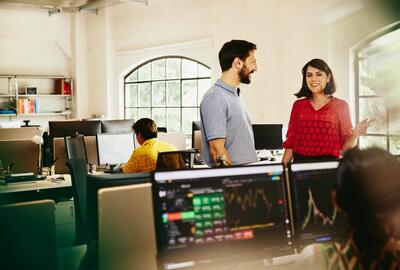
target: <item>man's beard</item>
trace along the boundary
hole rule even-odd
[[[239,73],[240,82],[246,84],[250,84],[251,80],[250,78],[250,74],[254,72],[252,70],[250,73],[250,71],[246,73],[247,69],[246,65],[243,65],[243,66]]]

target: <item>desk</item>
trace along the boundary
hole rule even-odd
[[[69,198],[67,197],[72,197],[71,180],[70,175],[63,175],[65,180],[56,182],[51,180],[48,178],[44,180],[40,180],[29,182],[19,183],[4,185],[0,185],[0,204],[10,203],[33,200],[44,199],[52,199],[57,202],[60,197]]]

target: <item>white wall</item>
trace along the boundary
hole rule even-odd
[[[399,12],[389,15],[384,12],[384,7],[379,0],[329,0],[325,1],[307,0],[149,0],[149,5],[128,2],[99,10],[99,14],[57,14],[50,17],[43,11],[0,8],[0,73],[58,74],[76,77],[76,117],[88,117],[94,114],[102,114],[109,118],[122,118],[123,94],[119,79],[131,69],[151,58],[164,55],[181,55],[199,60],[213,69],[213,81],[220,75],[217,53],[224,42],[234,38],[247,39],[257,44],[258,71],[254,76],[251,84],[243,87],[243,97],[254,122],[287,123],[294,98],[293,93],[299,89],[301,81],[301,67],[312,58],[319,57],[327,60],[333,70],[338,87],[337,96],[351,102],[350,79],[350,49],[369,34],[398,19]]]

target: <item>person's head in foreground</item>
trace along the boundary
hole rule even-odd
[[[400,163],[398,159],[383,149],[373,147],[368,149],[362,150],[355,148],[346,152],[340,162],[333,196],[337,205],[347,216],[349,223],[349,234],[345,246],[350,247],[354,250],[354,258],[355,268],[349,266],[349,269],[391,269],[392,265],[395,269],[399,269],[400,265],[400,246],[395,240],[396,232],[400,224],[398,218],[400,211]]]

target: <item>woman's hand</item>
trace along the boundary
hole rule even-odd
[[[365,119],[356,124],[356,125],[353,131],[353,134],[358,137],[359,136],[365,135],[367,133],[367,129],[368,129],[370,123],[375,120],[373,120]]]

